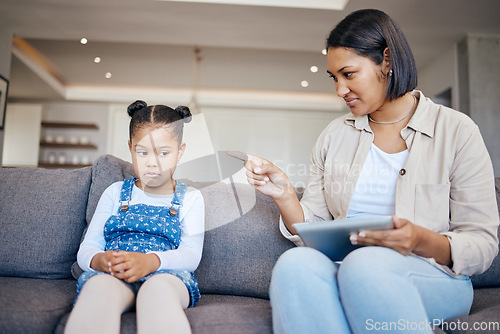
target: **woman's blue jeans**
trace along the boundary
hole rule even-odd
[[[444,320],[468,314],[474,294],[469,277],[453,278],[422,259],[414,256],[405,256],[391,249],[380,247],[362,247],[350,253],[341,264],[335,263],[318,251],[308,247],[297,247],[285,252],[278,260],[273,271],[270,290],[274,333],[413,333],[430,333]]]

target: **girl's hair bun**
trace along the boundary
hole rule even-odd
[[[136,112],[142,109],[147,107],[147,103],[141,100],[136,100],[135,102],[128,106],[127,110],[128,114],[128,115],[132,117]]]
[[[181,117],[182,120],[183,118],[184,123],[188,123],[191,121],[192,117],[192,116],[191,112],[189,108],[185,106],[179,106],[175,108],[175,110]]]

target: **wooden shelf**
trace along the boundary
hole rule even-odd
[[[46,168],[82,168],[84,167],[91,166],[91,164],[72,164],[64,163],[66,164],[53,163],[49,163],[39,162],[37,167]]]
[[[68,148],[87,149],[97,149],[97,146],[93,144],[81,144],[61,143],[53,143],[41,142],[40,145],[42,147],[61,148]]]
[[[48,162],[47,155],[49,150],[51,150],[49,157],[52,158],[51,155],[66,154],[66,149],[72,149],[97,150],[98,148],[97,144],[89,143],[84,144],[77,142],[77,138],[81,135],[73,136],[71,138],[72,143],[68,141],[61,142],[57,142],[54,140],[48,143],[43,137],[40,141],[40,149],[42,149],[39,162],[37,167],[55,169],[75,169],[93,165],[90,163],[85,164],[79,163],[77,164],[71,163],[72,159],[60,159],[66,163],[58,163],[59,159],[49,159],[55,162]],[[82,137],[83,139],[92,138],[89,131],[98,130],[98,125],[94,123],[59,122],[43,121],[40,126],[49,133],[53,132],[55,133],[65,129],[81,131],[87,135],[86,137]],[[53,137],[60,140],[61,135],[55,136]],[[80,157],[72,157],[78,159],[74,161],[80,161]],[[88,155],[83,161],[88,161]]]
[[[63,128],[84,129],[98,129],[97,125],[93,123],[76,123],[56,122],[42,122],[41,125],[46,128]]]

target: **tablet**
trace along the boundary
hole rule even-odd
[[[352,245],[349,238],[351,233],[356,233],[362,230],[391,229],[393,228],[392,216],[369,216],[371,217],[355,218],[308,223],[301,223],[293,224],[293,227],[302,239],[306,246],[317,249],[329,257],[332,261],[340,261],[350,252],[362,246],[358,245]]]

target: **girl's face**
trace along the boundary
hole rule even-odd
[[[169,194],[174,192],[175,188],[174,182],[172,177],[178,162],[184,153],[185,147],[185,143],[179,144],[177,137],[172,132],[168,127],[154,128],[156,127],[145,127],[136,129],[131,141],[129,141],[129,148],[131,153],[134,170],[139,179],[137,186],[147,192],[157,194]]]
[[[358,55],[350,49],[342,47],[329,47],[327,55],[327,71],[334,80],[336,91],[338,96],[343,98],[353,114],[357,116],[368,114],[381,108],[387,100],[386,90],[388,67],[389,66],[388,55],[380,65],[375,64],[370,58]]]

